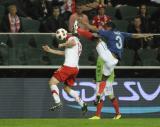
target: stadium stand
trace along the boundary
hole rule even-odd
[[[30,19],[22,17],[21,16],[22,27],[22,31],[25,32],[39,32],[40,24],[41,23],[37,20]]]
[[[0,5],[0,24],[1,24],[3,17],[5,13],[5,7]]]
[[[152,66],[150,65],[155,66],[160,66],[160,63],[157,59],[158,55],[158,51],[155,49],[139,49],[138,52],[138,54],[140,58],[142,66]]]
[[[28,35],[9,35],[9,43],[11,43],[12,47],[9,48],[9,64],[14,65],[26,65],[27,63],[25,54],[25,50],[26,50],[28,46],[28,42],[30,38],[30,36]]]
[[[115,20],[116,18],[116,10],[117,12],[116,8],[112,7],[107,7],[105,10],[105,14],[111,17],[112,20]]]
[[[123,20],[112,20],[116,25],[117,29],[123,32],[127,32],[127,28],[129,23],[127,22],[129,21]]]
[[[8,65],[8,47],[7,43],[8,39],[8,35],[2,35],[4,36],[0,36],[0,65]]]
[[[130,49],[126,49],[126,48],[123,50],[122,57],[121,61],[119,61],[119,65],[126,66],[130,66],[134,65],[134,62],[135,58],[134,60],[135,56],[135,51]]]
[[[126,20],[130,20],[137,15],[137,8],[132,6],[122,6],[118,8],[119,16],[120,19]]]
[[[158,7],[150,6],[148,6],[148,11],[150,15],[154,14],[158,9]]]

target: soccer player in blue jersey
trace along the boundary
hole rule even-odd
[[[96,39],[97,44],[96,49],[100,58],[104,61],[103,70],[103,74],[102,79],[97,88],[96,96],[96,100],[97,108],[96,115],[90,119],[100,119],[101,110],[103,106],[103,99],[102,101],[103,96],[108,95],[111,100],[112,100],[116,111],[116,117],[115,115],[114,119],[120,119],[121,117],[121,115],[119,111],[118,100],[115,98],[112,85],[113,84],[114,76],[114,69],[118,62],[121,58],[121,54],[123,50],[124,40],[126,37],[139,38],[143,38],[148,37],[151,35],[135,34],[127,33],[118,31],[115,29],[116,27],[114,23],[113,22],[109,22],[104,25],[104,30],[100,30],[96,28],[96,27],[85,22],[79,20],[79,22],[83,23],[85,25],[91,30],[97,33],[98,34],[92,34],[92,33],[78,28],[77,30],[77,34],[80,36],[83,36],[89,39],[97,38]],[[106,40],[107,38],[107,43],[103,41],[102,41],[101,37],[104,37]]]

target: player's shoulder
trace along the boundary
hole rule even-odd
[[[67,39],[68,41],[77,39],[79,38],[73,35],[69,36]]]
[[[122,32],[118,30],[115,30],[111,32],[114,33],[116,35],[122,36],[124,34]]]
[[[79,42],[80,42],[78,38],[79,37],[74,36],[70,36],[67,41],[72,42],[76,44]]]

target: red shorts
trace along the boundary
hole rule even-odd
[[[58,70],[54,72],[53,77],[55,77],[58,81],[63,82],[67,85],[69,86],[73,86],[75,81],[75,79],[79,71],[80,70],[76,67],[71,67],[63,65],[63,66],[58,69]]]

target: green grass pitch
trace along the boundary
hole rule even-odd
[[[0,119],[0,127],[160,127],[160,118],[123,118],[119,120],[105,119],[98,120],[80,119]]]

